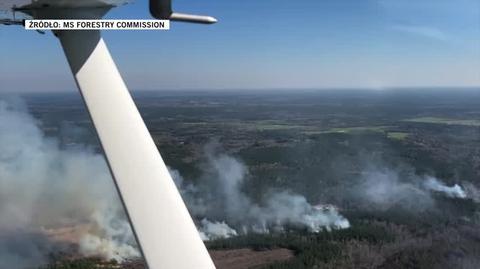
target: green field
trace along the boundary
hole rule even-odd
[[[407,119],[403,121],[409,122],[420,123],[445,124],[446,125],[454,125],[473,126],[480,126],[480,120],[472,119],[465,120],[457,119],[442,118],[436,117],[419,117],[417,118]]]
[[[398,140],[405,140],[408,136],[409,134],[405,132],[388,132],[387,137],[391,139]]]
[[[335,128],[331,128],[327,130],[309,131],[305,131],[304,133],[309,135],[318,134],[323,134],[340,133],[351,134],[368,132],[383,133],[391,126],[359,126],[355,127],[349,127]]]

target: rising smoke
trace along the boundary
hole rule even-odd
[[[366,208],[383,211],[395,208],[402,208],[413,212],[420,211],[430,210],[435,208],[435,199],[434,195],[441,195],[455,199],[474,199],[475,189],[473,185],[465,183],[469,190],[467,196],[467,190],[458,184],[451,186],[432,176],[419,176],[407,171],[400,171],[384,167],[381,168],[376,167],[368,167],[361,175],[357,183],[353,185],[348,195],[348,199],[353,199],[359,201],[361,207]]]
[[[238,233],[224,222],[212,222],[207,219],[202,219],[198,227],[201,238],[205,241],[219,239],[228,238],[233,237],[238,235]]]
[[[67,245],[75,244],[80,255],[94,255],[109,259],[121,259],[138,256],[130,228],[124,217],[120,204],[103,158],[88,148],[62,149],[56,139],[45,137],[36,120],[28,114],[24,105],[18,101],[5,102],[0,100],[0,257],[3,265],[11,269],[33,266],[46,262],[50,252],[65,250]],[[59,233],[71,226],[70,232]]]
[[[431,190],[431,191],[443,193],[445,195],[451,198],[459,198],[463,199],[467,198],[466,192],[465,191],[460,185],[456,184],[452,186],[448,186],[444,183],[439,181],[438,179],[431,177],[427,177],[424,182],[424,186],[427,190]]]
[[[350,225],[347,219],[340,215],[333,206],[312,206],[303,196],[286,191],[277,191],[271,190],[264,195],[262,204],[256,203],[242,190],[248,174],[248,169],[241,161],[222,152],[216,143],[210,143],[204,148],[207,161],[202,179],[198,185],[187,184],[176,170],[171,172],[193,216],[208,218],[201,221],[199,228],[204,239],[214,239],[224,237],[230,237],[238,234],[255,233],[268,233],[273,231],[280,232],[288,228],[295,228],[306,229],[312,232],[318,232],[324,230],[348,228]]]

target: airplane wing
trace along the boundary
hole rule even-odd
[[[136,237],[149,269],[209,269],[215,267],[197,231],[193,221],[141,116],[119,72],[99,31],[56,31],[55,35],[59,38],[69,64],[96,130],[112,175]],[[38,19],[97,19],[103,17],[111,8],[126,3],[122,0],[41,0],[20,4],[25,1],[11,1],[9,7]],[[151,15],[161,18],[171,18],[174,13],[171,9],[170,1],[160,1],[152,0],[151,9],[157,9]],[[196,22],[212,22],[214,18],[202,16],[194,16],[185,20]]]

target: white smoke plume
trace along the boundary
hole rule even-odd
[[[202,240],[206,241],[218,239],[223,238],[229,238],[238,235],[236,230],[227,225],[225,222],[212,222],[207,219],[203,219],[200,223],[198,229]]]
[[[120,260],[138,255],[130,228],[125,220],[124,214],[105,162],[102,156],[85,147],[78,146],[74,149],[62,148],[57,139],[45,137],[38,122],[31,116],[21,102],[0,100],[0,259],[5,268],[14,269],[38,265],[47,261],[47,255],[56,250],[64,250],[65,244],[75,243],[81,254]],[[59,233],[70,226],[72,232]],[[24,239],[13,241],[7,236]]]
[[[429,192],[425,191],[421,184],[413,183],[409,181],[404,181],[400,175],[396,171],[388,169],[374,169],[374,170],[363,172],[360,178],[360,183],[354,186],[353,189],[354,195],[359,198],[363,202],[365,202],[367,207],[372,206],[374,210],[387,210],[396,206],[415,211],[422,211],[430,208],[434,205],[434,201]]]
[[[295,228],[306,229],[312,232],[318,232],[325,230],[349,228],[350,224],[347,219],[340,215],[334,207],[320,208],[313,206],[303,196],[286,191],[270,191],[264,195],[262,204],[253,202],[242,189],[247,178],[248,170],[246,166],[236,158],[219,152],[217,144],[211,143],[205,147],[207,162],[204,168],[205,174],[201,179],[196,181],[198,185],[186,184],[179,172],[171,169],[171,173],[185,200],[191,213],[198,218],[208,218],[216,221],[214,222],[202,220],[198,226],[202,236],[205,240],[216,238],[226,238],[240,234],[245,234],[250,232],[261,233],[268,233],[272,231],[281,232],[288,228]]]
[[[432,177],[427,177],[427,178],[424,183],[425,188],[429,190],[442,193],[449,197],[454,198],[459,198],[463,199],[467,198],[466,192],[464,190],[460,185],[456,184],[450,187],[445,184],[437,179]]]
[[[264,222],[274,224],[280,228],[286,224],[307,228],[310,232],[319,232],[324,229],[328,230],[335,229],[344,229],[350,227],[349,221],[338,213],[338,212],[333,206],[313,206],[307,202],[306,198],[300,195],[287,192],[280,192],[272,195],[267,201],[267,206],[262,208],[264,216]]]
[[[81,237],[79,244],[80,252],[87,257],[92,256],[99,256],[110,259],[113,259],[121,262],[128,258],[140,257],[140,254],[137,248],[133,243],[133,237],[130,225],[125,219],[126,218],[118,216],[118,208],[113,208],[109,207],[109,208],[95,212],[92,217],[96,226],[93,230]]]
[[[373,206],[375,210],[387,210],[395,206],[399,206],[405,209],[417,211],[421,211],[433,208],[435,204],[435,200],[432,194],[437,193],[452,198],[462,199],[471,198],[464,189],[460,185],[456,184],[449,186],[438,179],[430,176],[423,177],[414,175],[410,175],[407,180],[397,171],[390,169],[367,169],[367,171],[363,172],[360,178],[360,182],[353,187],[352,191],[353,195],[370,206]]]

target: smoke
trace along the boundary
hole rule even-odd
[[[461,199],[474,199],[475,189],[472,185],[469,189],[469,196],[466,190],[461,186],[457,184],[449,186],[437,178],[430,176],[418,176],[405,171],[400,172],[392,169],[385,168],[381,169],[370,168],[361,174],[359,182],[355,184],[350,192],[350,196],[361,202],[360,206],[366,208],[373,207],[373,209],[382,211],[397,207],[413,211],[423,211],[434,208],[435,204],[435,200],[433,194],[443,195],[450,198]]]
[[[118,215],[119,209],[111,207],[105,210],[100,210],[94,213],[93,218],[95,225],[93,232],[88,233],[81,238],[79,244],[80,252],[86,256],[99,256],[110,259],[114,259],[118,261],[122,261],[127,258],[137,257],[141,256],[137,248],[133,243],[133,238],[130,225],[123,216]]]
[[[198,228],[201,238],[205,241],[218,239],[223,238],[229,238],[233,236],[237,236],[238,235],[236,231],[232,228],[228,226],[225,222],[212,222],[207,219],[203,219],[200,223]]]
[[[353,197],[358,199],[364,203],[362,207],[373,207],[374,210],[384,211],[397,206],[414,211],[423,211],[430,208],[434,205],[434,201],[429,192],[425,190],[417,180],[413,181],[407,181],[403,180],[400,174],[393,170],[389,169],[379,169],[377,170],[363,172],[360,178],[360,182],[353,187]]]
[[[300,195],[287,192],[274,193],[267,201],[267,207],[263,209],[264,218],[266,223],[275,224],[277,228],[282,228],[283,225],[288,224],[298,227],[304,227],[313,232],[319,232],[324,229],[328,230],[335,229],[344,229],[350,227],[349,221],[338,213],[337,209],[332,206],[313,206],[307,202],[306,198]]]
[[[467,198],[466,192],[464,191],[462,187],[457,184],[454,185],[450,187],[441,182],[437,179],[432,177],[428,177],[424,183],[425,188],[429,190],[442,193],[451,198],[458,198],[463,199]]]
[[[67,243],[81,243],[78,247],[79,254],[100,256],[104,258],[121,260],[138,255],[130,228],[125,220],[123,211],[103,157],[95,153],[89,148],[78,146],[74,148],[62,148],[57,139],[45,137],[38,122],[28,113],[24,105],[17,100],[9,101],[0,100],[0,217],[0,252],[2,264],[11,269],[22,268],[47,262],[47,257],[53,251],[60,250],[64,251]],[[71,231],[61,235],[56,232],[66,227],[72,227]],[[11,241],[12,237],[19,239]]]
[[[204,175],[197,181],[197,185],[187,184],[176,170],[171,170],[172,175],[183,196],[192,215],[198,218],[204,218],[198,226],[202,236],[205,240],[230,237],[238,234],[279,232],[289,228],[306,229],[312,232],[318,232],[325,230],[349,228],[350,224],[347,219],[340,215],[334,207],[314,207],[303,196],[287,191],[270,190],[262,196],[263,203],[255,203],[243,190],[248,174],[248,169],[241,161],[220,151],[219,147],[214,143],[209,143],[205,148],[206,163],[204,167]]]

